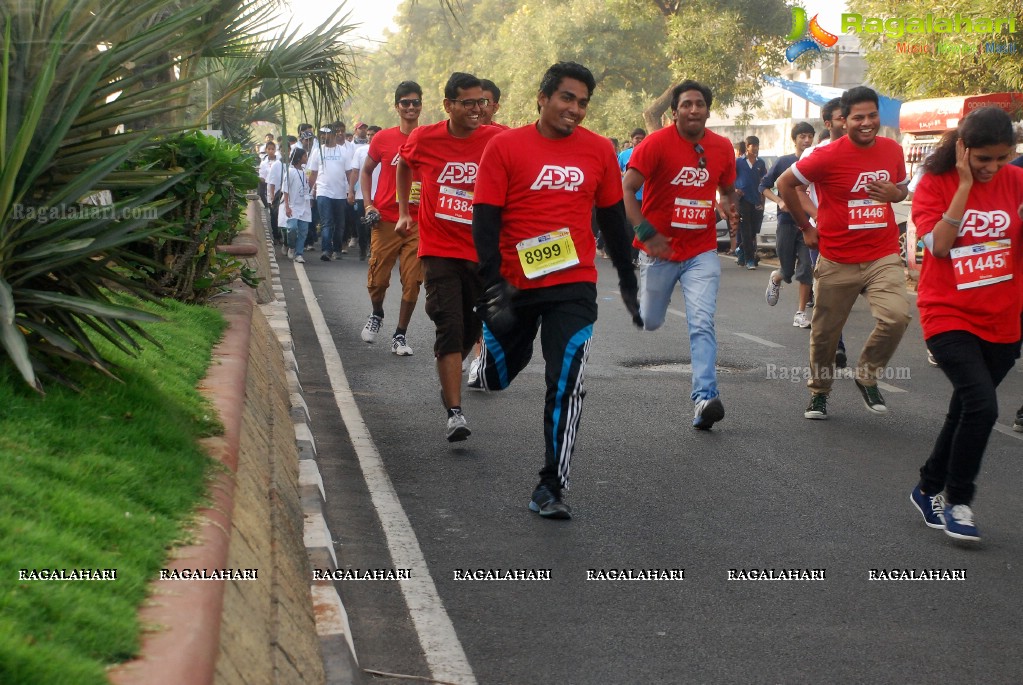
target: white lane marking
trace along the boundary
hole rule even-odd
[[[882,389],[888,392],[897,393],[907,393],[908,391],[888,384],[881,381],[877,381],[877,386]]]
[[[784,348],[784,345],[780,344],[752,335],[728,330],[720,328],[716,329],[722,333],[726,333],[734,335],[771,348]]]
[[[399,582],[433,679],[466,685],[475,685],[476,680],[449,616],[444,608],[427,566],[422,550],[390,480],[349,386],[339,354],[303,266],[296,264],[295,270],[322,352],[335,400],[357,455],[371,499],[380,520],[395,568],[413,569],[412,577]]]
[[[1004,426],[997,422],[994,426],[994,430],[1010,437],[1012,437],[1018,440],[1023,440],[1023,433],[1014,432],[1011,427]]]
[[[666,311],[671,314],[675,315],[683,319],[686,319],[686,316],[684,312],[674,309],[670,308]]]

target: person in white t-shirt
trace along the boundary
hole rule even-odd
[[[370,228],[362,223],[365,213],[365,200],[360,176],[357,170],[355,188],[355,203],[348,217],[354,219],[353,225],[357,232],[360,254],[359,258],[362,262],[367,258]],[[374,125],[366,127],[367,144],[356,146],[353,158],[353,167],[360,171],[369,153],[369,144],[376,133],[382,128]],[[372,187],[364,194],[368,197],[372,197],[380,172],[380,165],[374,169],[372,176]]]
[[[280,206],[278,221],[285,224],[288,229],[289,251],[288,256],[298,263],[304,263],[305,238],[312,218],[311,207],[311,191],[303,167],[307,158],[307,153],[302,147],[296,146],[292,151],[290,163],[287,169],[287,173],[282,185],[282,199]]]
[[[281,247],[282,253],[286,252],[288,244],[286,226],[282,229],[279,222],[279,206],[281,198],[276,195],[283,189],[291,149],[298,140],[293,136],[282,137],[279,146],[279,150],[275,161],[270,164],[267,171],[267,196],[269,205],[271,230],[275,244]]]
[[[342,241],[345,233],[347,204],[354,203],[354,185],[356,173],[352,165],[355,148],[351,144],[339,142],[339,135],[343,141],[345,126],[338,121],[320,130],[324,136],[323,143],[312,152],[308,165],[310,173],[309,183],[313,187],[321,229],[321,260],[328,261],[340,257]]]

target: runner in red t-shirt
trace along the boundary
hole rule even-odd
[[[418,127],[422,104],[422,89],[416,82],[404,81],[395,90],[394,107],[399,116],[399,126],[380,131],[371,140],[366,160],[360,172],[360,186],[367,190],[374,187],[372,176],[378,164],[382,165],[374,195],[366,198],[365,212],[369,221],[374,215],[379,218],[372,229],[368,265],[367,284],[372,310],[361,333],[362,340],[368,343],[375,341],[384,317],[384,301],[394,264],[398,260],[402,295],[397,326],[392,338],[391,351],[398,356],[411,356],[413,352],[406,339],[406,334],[418,297],[423,278],[421,265],[418,257],[419,235],[416,231],[399,234],[395,230],[398,219],[395,178],[400,149],[414,129]]]
[[[435,354],[443,401],[447,414],[447,439],[452,442],[464,440],[471,434],[461,408],[461,365],[480,335],[481,324],[472,307],[482,292],[472,235],[473,193],[479,161],[488,141],[502,132],[499,128],[481,125],[481,110],[490,104],[483,92],[480,80],[471,74],[454,72],[445,86],[444,107],[449,116],[448,120],[416,129],[401,148],[396,175],[399,217],[395,230],[399,233],[418,232],[420,237],[419,256],[423,266],[427,313],[436,325]],[[418,221],[409,213],[409,197],[413,172],[420,176],[421,188]]]
[[[996,388],[1012,368],[1020,352],[1020,320],[1023,253],[1023,170],[1008,164],[1014,153],[1013,126],[1009,115],[997,107],[985,107],[972,112],[962,120],[957,131],[947,135],[925,163],[926,172],[913,197],[913,220],[927,247],[919,280],[918,305],[926,344],[955,389],[943,425],[911,498],[929,527],[942,528],[953,538],[975,541],[980,539],[970,506],[983,455],[998,414]]]
[[[705,128],[712,102],[710,88],[689,79],[672,90],[671,110],[674,124],[649,134],[631,155],[623,180],[627,216],[636,229],[635,245],[644,252],[639,256],[642,312],[646,330],[657,330],[664,322],[672,292],[678,282],[684,297],[693,371],[691,397],[695,404],[693,427],[705,431],[724,418],[724,407],[718,395],[716,376],[717,347],[714,320],[721,265],[717,254],[715,203],[719,194],[723,210],[734,227],[739,224],[735,188],[736,164],[730,141]],[[635,195],[643,187],[642,206]]]
[[[899,252],[899,233],[890,203],[904,200],[908,181],[902,149],[895,141],[876,135],[880,127],[878,95],[868,87],[855,87],[843,93],[840,103],[848,134],[793,164],[777,181],[779,193],[801,230],[808,249],[819,247],[820,253],[815,269],[815,304],[811,322],[809,404],[803,415],[808,419],[827,419],[827,400],[835,375],[835,357],[843,327],[859,294],[865,294],[876,322],[873,331],[861,353],[855,372],[855,383],[869,412],[884,415],[888,409],[876,383],[902,338],[909,321],[909,305],[906,295],[904,267]],[[797,187],[814,183],[819,203],[816,229],[812,226],[799,200]]]
[[[571,510],[561,494],[569,485],[570,463],[584,399],[583,377],[594,323],[597,319],[595,249],[591,226],[594,211],[619,276],[619,291],[636,324],[640,325],[637,287],[625,224],[620,177],[612,147],[607,140],[581,127],[596,81],[588,69],[570,61],[552,65],[542,78],[538,95],[539,121],[501,134],[491,141],[481,162],[476,186],[473,231],[486,293],[478,308],[484,321],[484,341],[479,372],[482,389],[503,390],[530,362],[536,336],[540,328],[547,389],[544,414],[545,462],[528,508],[546,518],[571,519]]]

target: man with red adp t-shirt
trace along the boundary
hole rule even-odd
[[[435,354],[443,401],[447,414],[447,441],[464,441],[471,434],[461,407],[461,365],[480,335],[481,323],[472,308],[482,292],[476,261],[477,255],[472,236],[473,194],[479,162],[488,141],[502,131],[496,127],[482,125],[482,112],[489,104],[478,78],[470,74],[454,72],[445,86],[444,107],[449,116],[447,120],[417,128],[402,147],[396,175],[399,219],[395,229],[398,233],[415,230],[419,231],[419,257],[423,267],[426,302],[425,311],[436,325]],[[409,197],[413,172],[422,180],[417,224],[409,211]]]
[[[585,394],[583,379],[594,323],[597,319],[595,247],[591,226],[594,211],[619,277],[619,290],[635,324],[639,325],[638,288],[630,257],[629,237],[625,223],[620,176],[612,147],[608,140],[580,126],[596,84],[592,73],[579,63],[561,62],[550,67],[541,80],[537,98],[539,115],[537,123],[506,131],[491,141],[481,162],[476,186],[473,231],[486,293],[478,308],[485,325],[479,375],[483,390],[503,390],[529,364],[538,330],[545,364],[546,393],[544,415],[545,465],[527,506],[544,518],[569,519],[572,511],[561,493],[569,487],[570,464]]]
[[[362,341],[374,343],[384,318],[384,302],[394,264],[398,261],[402,293],[396,329],[392,337],[391,351],[398,356],[412,356],[413,350],[407,343],[406,334],[418,297],[423,278],[421,265],[418,257],[419,235],[417,231],[407,231],[403,234],[395,233],[398,217],[395,176],[401,147],[418,126],[422,105],[422,88],[414,81],[403,81],[395,88],[394,107],[399,116],[399,126],[379,131],[371,140],[366,159],[360,172],[360,185],[367,192],[365,212],[368,218],[378,217],[376,224],[371,230],[367,283],[372,310],[361,332]],[[371,198],[368,193],[374,186],[373,173],[378,164],[382,167]]]
[[[888,410],[876,382],[893,355],[909,323],[909,310],[903,265],[899,252],[899,232],[890,203],[905,199],[908,181],[902,148],[896,141],[877,135],[880,125],[878,96],[872,89],[860,86],[846,91],[840,99],[847,135],[795,163],[778,180],[779,193],[802,231],[807,248],[819,247],[820,255],[815,268],[815,305],[811,322],[809,404],[803,415],[808,419],[827,419],[827,400],[835,376],[834,361],[840,334],[858,295],[865,294],[876,322],[856,364],[855,383],[869,412],[884,415]],[[797,186],[815,183],[819,201],[817,227],[813,227],[799,202]]]

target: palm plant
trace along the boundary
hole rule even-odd
[[[325,71],[345,54],[337,41],[327,41],[328,61],[316,62],[314,42],[295,47],[284,41],[255,39],[270,20],[272,6],[261,0],[77,0],[73,2],[18,2],[1,4],[0,83],[0,359],[7,356],[30,386],[42,393],[41,376],[70,382],[61,372],[61,360],[81,361],[109,374],[112,365],[92,345],[89,335],[100,335],[130,354],[146,336],[139,323],[156,317],[119,303],[110,289],[152,299],[145,276],[163,267],[132,248],[153,236],[172,234],[162,216],[181,201],[164,197],[164,192],[191,170],[138,169],[128,162],[169,133],[183,130],[189,85],[203,75],[201,58],[250,58],[270,45],[281,48],[275,56],[258,58],[259,70],[227,90],[237,92],[257,87],[269,75],[287,76],[317,91],[319,98],[338,102],[347,86],[348,67],[333,78]],[[330,27],[321,27],[321,40]]]

